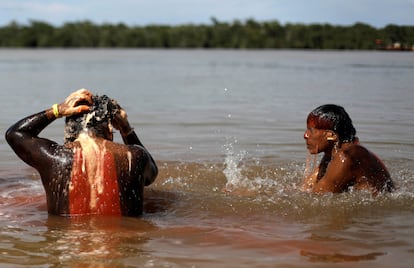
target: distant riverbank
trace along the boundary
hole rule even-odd
[[[376,28],[364,23],[358,23],[348,26],[324,24],[280,24],[277,20],[264,22],[260,22],[250,19],[244,21],[236,20],[230,23],[221,22],[212,17],[210,24],[197,25],[191,24],[173,26],[163,25],[129,26],[122,24],[95,24],[89,21],[69,22],[57,27],[42,21],[32,21],[27,25],[20,24],[13,22],[0,27],[0,47],[49,48],[47,47],[76,48],[199,48],[262,49],[320,49],[343,50],[373,50],[377,49],[386,50],[395,50],[398,44],[398,50],[412,50],[414,43],[414,26],[403,26],[390,24],[382,28]]]

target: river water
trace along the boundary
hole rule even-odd
[[[0,49],[1,108],[0,123],[0,267],[330,267],[411,267],[414,260],[414,105],[414,54],[407,52],[266,51],[222,50],[68,50],[54,49],[46,50]],[[10,125],[23,117],[50,107],[54,103],[63,101],[72,91],[82,87],[117,99],[127,112],[130,120],[142,141],[157,161],[160,171],[158,178],[145,192],[145,214],[140,218],[96,217],[64,218],[47,214],[43,189],[37,172],[16,157],[4,140],[4,133]],[[334,103],[344,106],[353,120],[361,143],[380,157],[388,167],[397,187],[395,193],[375,196],[362,192],[318,196],[298,191],[303,176],[307,154],[303,138],[306,116],[314,108],[325,103]],[[63,142],[63,120],[57,120],[40,135]]]

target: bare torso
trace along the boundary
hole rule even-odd
[[[347,191],[351,188],[358,190],[368,190],[374,193],[386,191],[391,191],[394,187],[390,175],[385,166],[375,155],[359,144],[347,143],[341,146],[335,154],[330,158],[324,157],[316,170],[309,176],[305,180],[304,185],[304,189],[311,190],[314,192],[343,192]]]
[[[156,164],[149,153],[142,145],[134,131],[128,131],[122,135],[125,144],[116,143],[101,137],[91,136],[81,133],[75,142],[60,145],[53,141],[37,136],[41,131],[56,119],[53,115],[52,110],[49,109],[24,118],[9,128],[6,134],[7,141],[20,158],[39,172],[46,194],[48,211],[50,214],[61,215],[108,214],[114,215],[137,216],[143,213],[143,187],[152,183],[155,179],[158,173]]]

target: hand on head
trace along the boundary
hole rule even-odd
[[[58,117],[64,116],[68,117],[86,112],[88,112],[93,104],[93,94],[86,89],[82,88],[72,93],[66,98],[64,102],[58,105],[56,113],[54,112],[57,118]],[[119,130],[122,134],[126,134],[130,133],[132,129],[128,121],[126,112],[116,103],[114,104],[118,106],[117,111],[112,120],[112,124],[114,128]]]
[[[131,131],[131,129],[130,125],[128,121],[126,112],[121,107],[118,113],[117,112],[113,120],[112,125],[113,123],[114,128],[118,129],[121,133],[127,133]]]
[[[88,111],[90,106],[93,103],[92,98],[92,93],[87,90],[82,88],[72,93],[66,98],[64,102],[58,105],[58,109],[59,115],[64,116],[70,116]]]

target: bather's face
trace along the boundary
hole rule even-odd
[[[304,134],[304,138],[306,142],[307,148],[311,154],[316,154],[330,150],[332,146],[332,143],[327,140],[327,136],[328,130],[318,129],[312,124],[307,124],[307,128]]]

